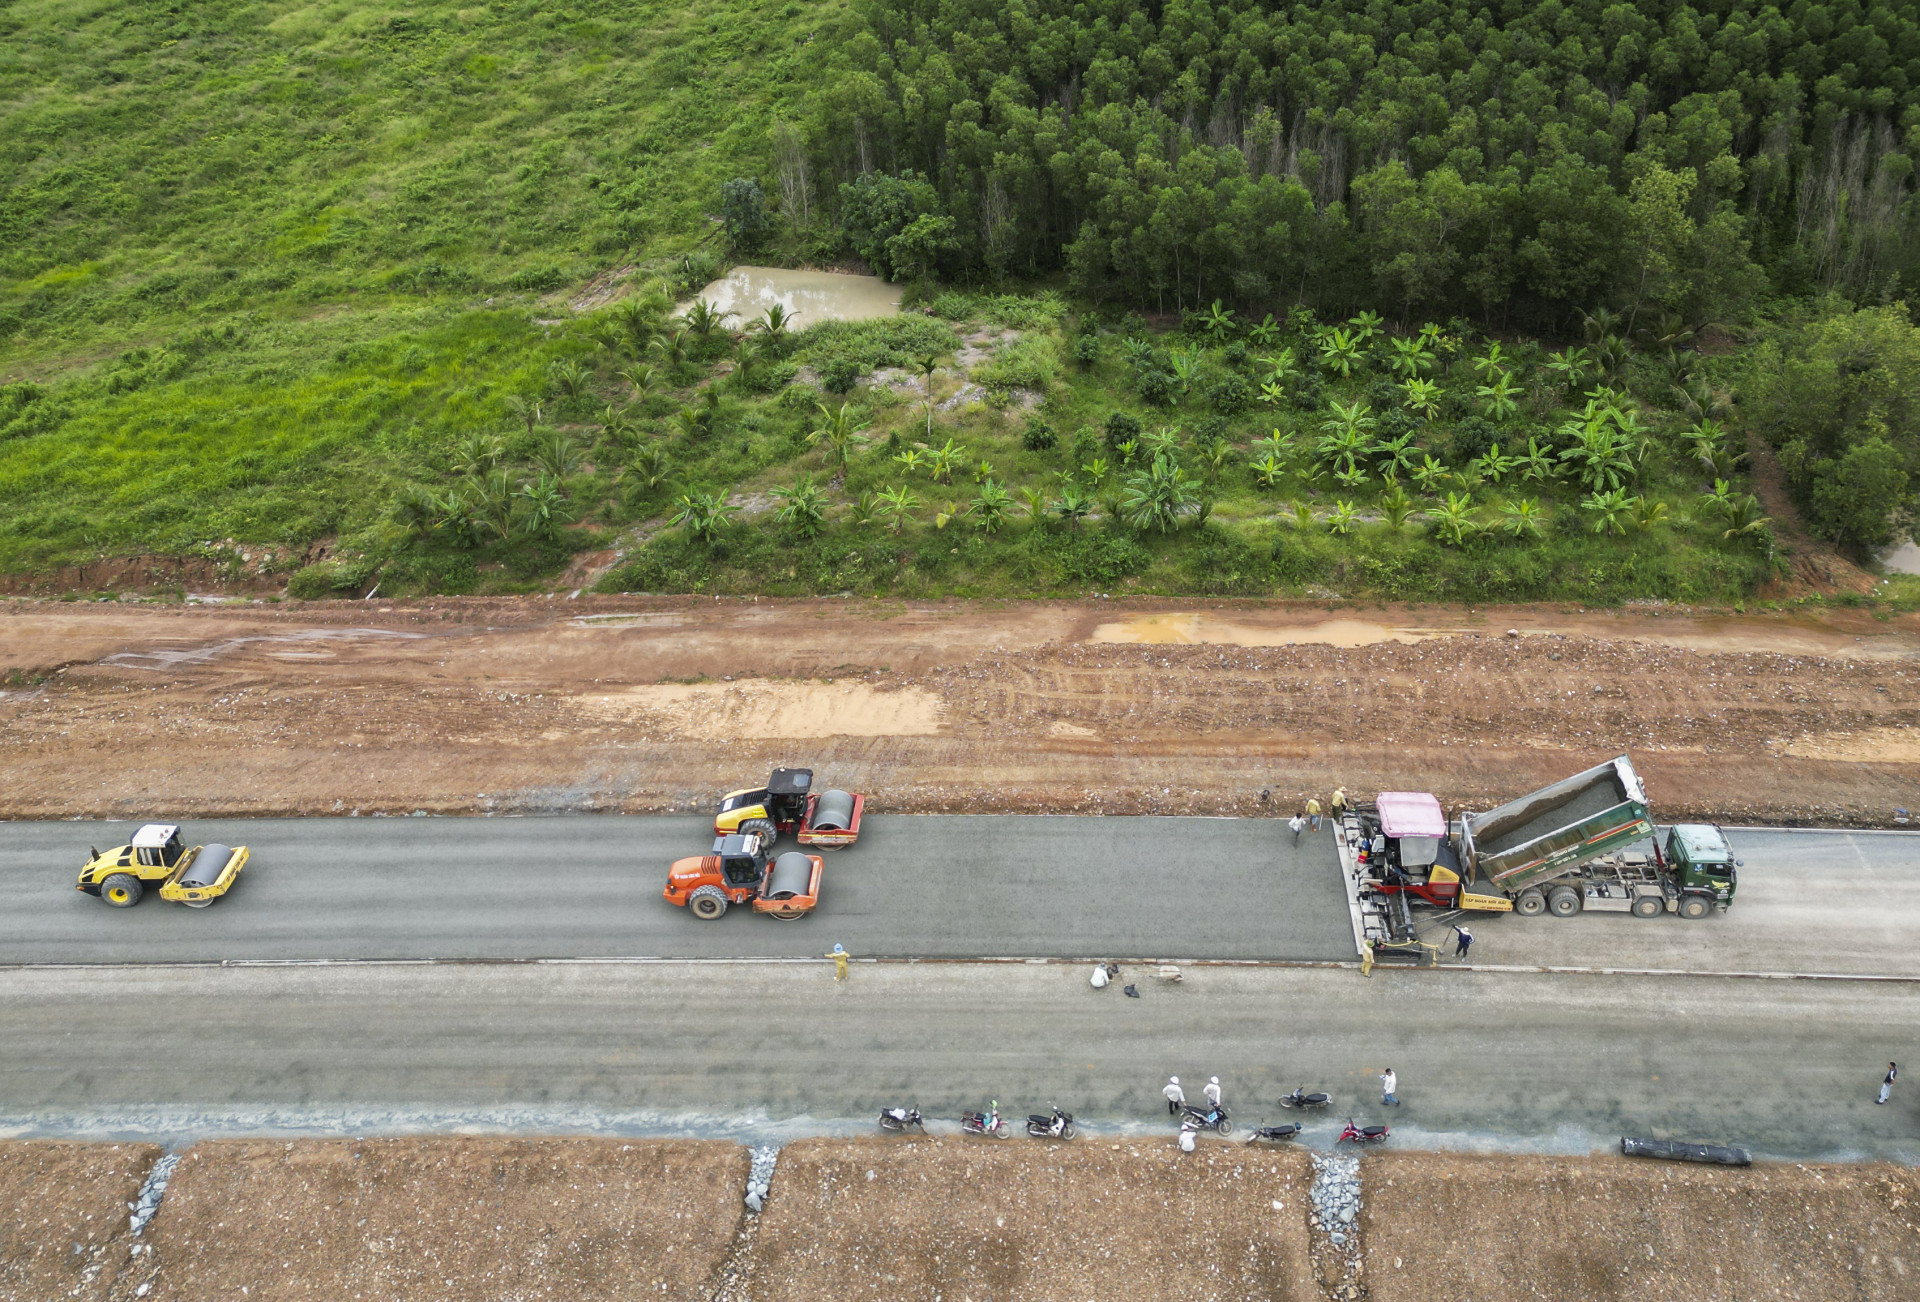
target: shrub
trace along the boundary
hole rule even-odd
[[[317,600],[346,595],[358,595],[366,587],[378,568],[378,564],[367,557],[349,561],[327,561],[307,566],[293,574],[288,583],[288,595],[303,600]]]
[[[1483,456],[1502,435],[1492,424],[1477,416],[1467,416],[1458,421],[1453,430],[1449,444],[1450,458],[1456,464]]]
[[[1248,383],[1243,377],[1235,373],[1226,373],[1207,386],[1206,397],[1211,407],[1223,416],[1234,415],[1244,410],[1250,401],[1251,393]]]
[[[1055,447],[1058,441],[1056,433],[1050,424],[1042,418],[1036,416],[1029,418],[1022,436],[1022,447],[1029,452],[1039,452],[1049,450]]]
[[[1138,441],[1143,431],[1140,421],[1126,412],[1116,411],[1107,416],[1104,428],[1107,447],[1111,450],[1117,450],[1121,444],[1130,441]]]
[[[1090,369],[1097,364],[1100,353],[1100,340],[1098,335],[1093,333],[1084,333],[1076,337],[1073,344],[1073,354],[1075,362],[1085,369]]]
[[[816,367],[822,386],[828,393],[845,394],[851,390],[864,371],[856,359],[842,355],[835,355],[824,360]]]
[[[1168,406],[1173,398],[1173,377],[1166,372],[1154,367],[1141,367],[1136,373],[1136,386],[1138,394],[1142,401],[1152,406]]]
[[[973,379],[985,388],[1002,391],[1018,388],[1046,391],[1057,378],[1057,351],[1052,339],[1044,337],[1027,337],[1000,345],[989,360],[973,370]]]

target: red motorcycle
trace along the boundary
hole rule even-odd
[[[1387,1139],[1391,1129],[1386,1125],[1357,1126],[1350,1118],[1336,1142],[1352,1142],[1358,1144],[1380,1143]]]

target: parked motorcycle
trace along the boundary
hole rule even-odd
[[[1029,1114],[1027,1121],[1027,1133],[1032,1137],[1043,1138],[1072,1139],[1076,1133],[1073,1116],[1055,1105],[1050,1114]]]
[[[1387,1139],[1390,1133],[1388,1125],[1357,1126],[1350,1118],[1336,1142],[1352,1142],[1358,1144],[1379,1143]]]
[[[1303,1126],[1299,1123],[1288,1123],[1280,1125],[1256,1127],[1250,1134],[1251,1141],[1263,1141],[1276,1142],[1290,1140],[1302,1132]]]
[[[916,1108],[889,1108],[880,1112],[878,1120],[882,1129],[897,1132],[902,1132],[909,1128],[918,1128],[924,1133],[924,1125],[921,1112]]]
[[[1012,1133],[1006,1121],[999,1115],[997,1100],[994,1100],[987,1112],[963,1111],[961,1122],[964,1133],[993,1136],[999,1138],[1010,1138]]]
[[[1309,1109],[1322,1108],[1330,1104],[1330,1094],[1322,1092],[1308,1093],[1304,1092],[1303,1087],[1298,1087],[1290,1094],[1282,1097],[1279,1101],[1282,1107],[1294,1109]]]
[[[1223,1137],[1233,1133],[1233,1125],[1226,1110],[1223,1105],[1210,1105],[1204,1108],[1186,1104],[1183,1109],[1183,1126],[1191,1121],[1196,1128],[1211,1129]]]

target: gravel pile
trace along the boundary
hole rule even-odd
[[[1361,1210],[1359,1159],[1357,1155],[1331,1154],[1312,1154],[1315,1178],[1311,1190],[1312,1213],[1311,1222],[1315,1229],[1327,1234],[1334,1247],[1345,1249],[1356,1234],[1353,1225]]]
[[[179,1154],[168,1154],[159,1158],[150,1171],[135,1201],[131,1206],[129,1233],[138,1237],[157,1211],[165,1193],[168,1179],[180,1160]]]

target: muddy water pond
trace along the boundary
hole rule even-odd
[[[736,328],[751,321],[777,302],[791,314],[794,328],[802,329],[826,320],[859,320],[898,314],[903,287],[871,276],[738,265],[727,277],[709,283],[699,294],[723,312],[734,313]]]
[[[1885,569],[1890,573],[1913,575],[1920,574],[1920,545],[1911,539],[1901,540],[1898,545],[1882,552],[1878,558]]]

